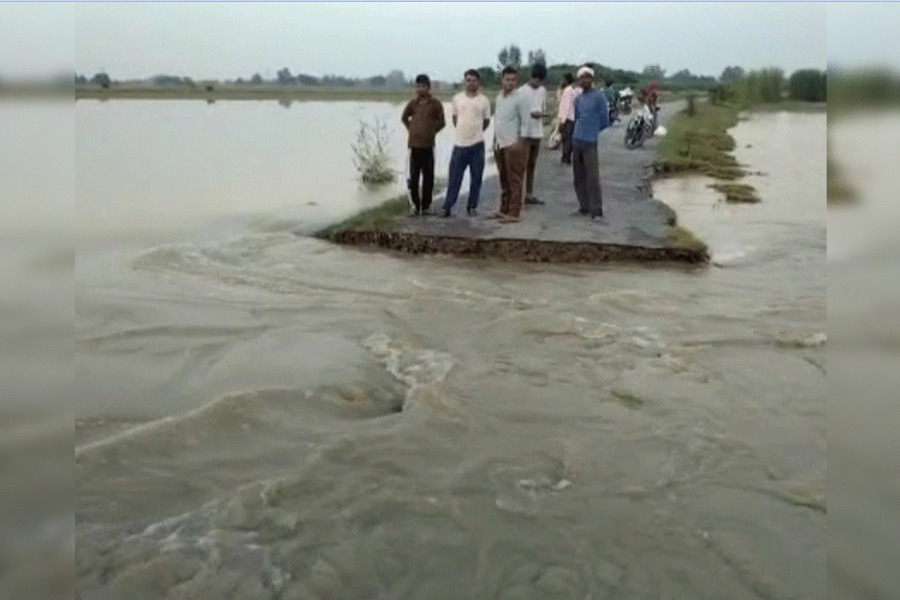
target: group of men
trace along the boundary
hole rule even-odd
[[[530,81],[518,88],[518,70],[507,66],[501,73],[501,90],[496,99],[494,110],[494,133],[492,144],[500,182],[501,196],[498,209],[489,216],[504,224],[520,222],[524,205],[539,205],[545,203],[534,196],[534,177],[546,116],[546,90],[543,85],[548,72],[541,63],[532,68]],[[610,125],[607,99],[601,90],[594,88],[594,71],[585,65],[577,71],[577,87],[573,77],[568,73],[568,84],[560,99],[560,131],[564,134],[563,162],[572,165],[575,191],[580,209],[573,214],[599,219],[603,216],[597,145],[598,133]],[[454,96],[451,103],[451,114],[456,137],[450,162],[447,191],[441,214],[445,217],[451,217],[458,198],[465,171],[469,170],[470,186],[466,209],[469,217],[477,214],[485,161],[485,133],[492,119],[490,102],[481,92],[481,79],[478,70],[470,69],[464,73],[464,90]],[[442,103],[432,96],[428,75],[418,75],[415,81],[416,96],[405,107],[400,119],[408,131],[408,144],[410,152],[408,185],[414,206],[411,216],[430,214],[434,182],[434,139],[446,125]]]

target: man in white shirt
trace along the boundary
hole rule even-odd
[[[572,136],[574,128],[574,100],[582,90],[577,85],[571,73],[566,73],[563,77],[565,86],[562,92],[558,110],[559,130],[562,135],[562,152],[561,163],[571,165],[572,147]]]
[[[484,132],[489,125],[491,116],[490,102],[480,91],[480,75],[477,70],[469,69],[464,74],[465,90],[455,95],[451,102],[451,111],[455,134],[455,143],[450,161],[447,193],[443,208],[443,217],[450,217],[458,196],[466,168],[470,170],[470,186],[467,204],[467,213],[470,217],[476,215],[483,175],[485,160]]]
[[[539,63],[533,66],[531,80],[520,88],[520,92],[528,98],[531,105],[531,114],[529,119],[523,123],[521,135],[527,146],[528,152],[525,177],[525,204],[545,204],[534,196],[534,174],[543,134],[543,120],[545,115],[546,97],[546,91],[543,82],[547,74],[546,68],[543,64]]]

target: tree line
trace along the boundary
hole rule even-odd
[[[711,86],[708,90],[709,98],[712,103],[727,102],[736,102],[748,105],[764,103],[778,103],[785,99],[810,102],[826,102],[828,93],[827,72],[814,69],[799,69],[787,77],[782,69],[772,67],[746,72],[740,67],[728,67],[717,85]]]
[[[509,66],[518,69],[520,80],[528,80],[533,65],[542,64],[547,68],[546,87],[556,87],[566,73],[574,73],[585,63],[595,71],[595,80],[602,82],[612,80],[618,86],[626,85],[639,87],[654,79],[669,89],[707,90],[713,103],[739,97],[754,102],[779,102],[785,94],[791,99],[809,101],[825,101],[827,88],[825,72],[812,69],[800,69],[787,78],[780,69],[770,68],[747,72],[738,65],[727,66],[718,77],[694,74],[686,68],[670,74],[658,64],[646,65],[641,72],[615,68],[593,61],[580,64],[549,64],[547,54],[542,48],[530,49],[525,53],[517,44],[510,44],[500,49],[496,56],[496,63],[478,67],[483,86],[494,90],[499,86],[501,70]],[[258,72],[247,78],[240,77],[224,83],[239,85],[264,85],[341,87],[367,89],[403,89],[412,85],[412,80],[401,70],[395,69],[386,74],[362,78],[353,78],[337,75],[316,76],[300,72],[295,74],[287,66],[278,70],[274,78],[266,79]],[[184,86],[193,87],[200,85],[190,78],[164,74],[151,77],[141,82],[155,86]],[[93,85],[107,87],[115,83],[108,74],[100,72],[89,78],[76,74],[75,85]],[[442,87],[442,82],[434,82],[437,87]],[[459,88],[460,83],[454,83],[452,87]],[[207,86],[215,82],[202,82]]]

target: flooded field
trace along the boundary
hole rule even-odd
[[[371,103],[225,103],[79,102],[76,107],[75,393],[75,524],[77,593],[79,598],[530,598],[729,599],[825,597],[826,303],[825,114],[772,113],[753,116],[734,129],[738,159],[763,174],[748,178],[763,199],[758,206],[726,206],[701,178],[657,181],[654,195],[674,207],[682,223],[710,243],[714,262],[708,269],[544,266],[372,253],[296,235],[376,202],[380,196],[357,188],[349,149],[359,118],[376,116],[395,123],[403,106]],[[452,142],[447,131],[438,139],[438,174],[445,172]],[[402,170],[404,136],[397,124],[391,146]]]

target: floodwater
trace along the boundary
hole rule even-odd
[[[724,206],[702,178],[659,181],[654,194],[677,209],[681,222],[711,243],[714,263],[709,268],[523,265],[435,256],[417,258],[359,250],[296,235],[378,201],[355,185],[349,148],[359,117],[378,114],[395,123],[401,105],[362,103],[232,103],[78,102],[76,109],[78,251],[75,270],[76,564],[77,596],[86,599],[542,598],[713,599],[825,598],[826,467],[825,256],[825,114],[757,114],[735,127],[738,159],[764,174],[749,177],[764,201],[756,206]],[[403,132],[392,124],[392,149],[402,170]],[[438,160],[449,160],[449,132],[439,138]]]

